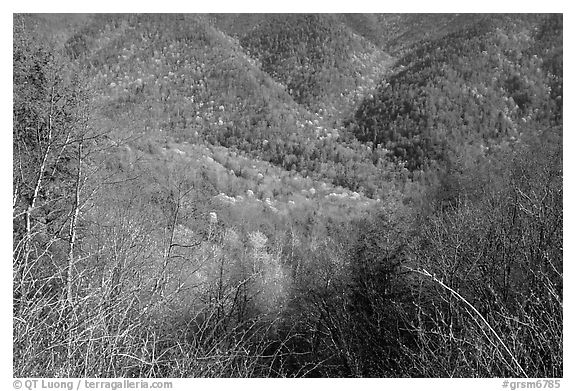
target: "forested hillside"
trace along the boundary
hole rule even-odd
[[[563,209],[562,200],[563,66],[562,15],[370,15],[101,14],[95,15],[14,15],[13,44],[13,259],[14,377],[563,377]]]
[[[534,29],[530,16],[524,19],[510,18],[483,20],[471,28],[450,34],[439,40],[423,42],[397,61],[395,70],[379,87],[374,98],[365,100],[355,115],[351,126],[359,140],[381,145],[411,170],[417,170],[434,162],[446,163],[463,152],[469,156],[485,153],[506,143],[515,143],[528,129],[561,125],[562,110],[561,73],[553,64],[562,40],[549,41],[549,30],[558,32],[558,17],[553,16],[543,22],[538,31]]]

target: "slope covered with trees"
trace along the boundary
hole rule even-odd
[[[553,66],[561,41],[550,42],[546,37],[561,23],[561,16],[540,17],[514,17],[510,16],[481,21],[470,28],[446,36],[440,40],[426,41],[417,45],[397,62],[395,70],[381,85],[373,98],[365,100],[352,119],[351,129],[361,141],[372,143],[388,150],[393,158],[403,163],[411,170],[418,170],[437,162],[444,163],[464,152],[470,156],[477,155],[508,142],[514,143],[528,129],[553,126],[561,123],[562,106],[560,81],[562,77],[561,67]]]
[[[290,170],[330,181],[355,191],[365,189],[376,198],[383,175],[395,175],[392,170],[381,170],[384,162],[346,133],[340,124],[342,115],[325,109],[314,112],[295,101],[281,78],[274,78],[264,71],[259,59],[250,57],[236,39],[226,36],[209,24],[208,19],[197,15],[180,17],[172,15],[158,17],[133,15],[129,17],[117,16],[99,16],[67,43],[69,55],[89,68],[105,103],[106,117],[115,123],[127,121],[127,127],[153,131],[151,137],[163,137],[162,132],[192,142],[205,139],[210,143],[234,148]],[[348,61],[348,70],[367,67],[356,57],[356,65]],[[331,87],[343,92],[341,83],[332,83]],[[364,88],[360,86],[354,98],[358,101]],[[310,53],[303,52],[293,58],[306,58]],[[171,31],[170,26],[178,26],[178,32]],[[310,76],[308,67],[303,73]],[[306,35],[308,30],[302,30],[301,34]]]

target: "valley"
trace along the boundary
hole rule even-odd
[[[13,44],[13,163],[14,377],[563,377],[563,69],[562,14],[95,14],[91,15],[15,14]]]

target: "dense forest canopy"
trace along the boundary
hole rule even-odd
[[[385,14],[282,14],[101,14],[93,15],[13,15],[13,257],[14,377],[563,377],[563,203],[563,15]]]

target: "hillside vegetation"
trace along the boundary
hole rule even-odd
[[[547,30],[558,24],[556,16],[543,23],[538,31],[529,31],[534,25],[525,20],[484,20],[468,29],[448,35],[439,40],[422,42],[397,62],[395,71],[380,85],[374,98],[366,99],[354,116],[351,126],[359,140],[380,145],[388,150],[395,159],[404,163],[411,170],[417,170],[433,162],[447,162],[464,149],[468,156],[483,154],[506,143],[515,143],[528,129],[561,125],[562,95],[560,86],[562,74],[550,64],[560,43],[549,41]]]
[[[14,377],[563,377],[563,370],[562,15],[140,15],[93,15],[15,15],[13,42],[13,261]]]

